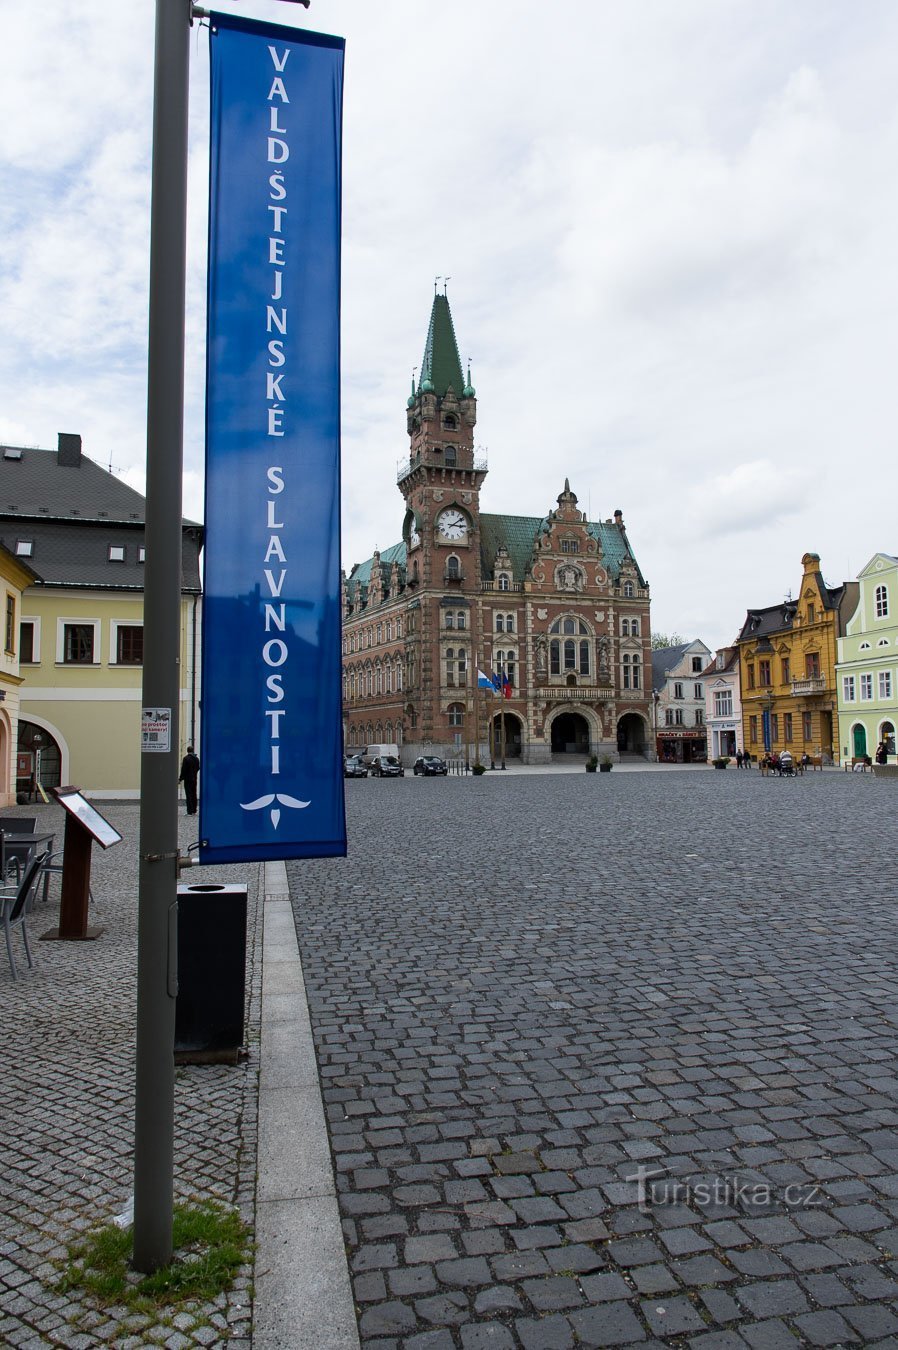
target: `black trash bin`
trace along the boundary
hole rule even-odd
[[[178,992],[176,1001],[175,1058],[176,1063],[236,1063],[243,1045],[244,1025],[247,888],[231,884],[200,883],[177,888],[178,910]]]

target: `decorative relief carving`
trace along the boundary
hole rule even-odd
[[[582,569],[570,563],[566,563],[557,567],[555,571],[555,581],[556,589],[568,592],[580,592],[584,589],[585,579]]]

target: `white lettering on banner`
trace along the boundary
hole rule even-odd
[[[267,301],[282,301],[285,292],[284,279],[288,265],[286,226],[289,195],[285,170],[280,166],[268,176],[269,195],[266,261],[271,270],[270,295],[264,302],[264,334],[276,331],[282,336],[267,341],[268,365],[265,386],[265,436],[277,439],[285,435],[289,401],[289,379],[282,369],[286,364],[285,340],[288,330],[288,306],[284,303],[277,309]],[[264,601],[262,638],[273,630],[287,634],[286,603],[281,598],[288,572],[288,559],[278,531],[285,528],[286,513],[283,502],[274,501],[288,489],[283,465],[269,465],[266,471],[265,522],[268,543],[262,561],[262,573],[268,594]],[[273,778],[281,775],[281,723],[289,716],[287,707],[271,707],[286,702],[282,676],[291,655],[286,638],[268,637],[261,645],[262,667],[279,671],[265,675],[266,718],[269,735],[269,774]],[[268,91],[269,119],[263,148],[269,164],[286,165],[290,158],[289,127],[282,122],[283,106],[291,103],[283,75],[291,52],[289,47],[279,52],[275,45],[268,48],[276,74]],[[300,810],[311,804],[281,792],[269,792],[241,806],[245,811],[269,808],[272,825],[276,830],[281,816],[280,805]],[[281,565],[278,571],[264,566],[274,559]]]

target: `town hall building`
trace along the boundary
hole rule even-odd
[[[630,546],[621,510],[602,522],[589,522],[567,480],[553,508],[535,517],[483,513],[480,500],[488,465],[474,446],[477,404],[470,372],[464,377],[447,296],[434,296],[419,382],[407,402],[408,458],[397,475],[405,506],[401,541],[351,569],[343,579],[343,699],[345,747],[397,742],[407,764],[421,753],[497,764],[515,758],[526,763],[547,763],[557,755],[652,754],[650,592]],[[493,683],[479,688],[478,670]]]

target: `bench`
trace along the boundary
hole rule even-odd
[[[872,767],[870,759],[868,756],[855,757],[851,759],[850,768],[851,772],[866,772],[868,767]],[[846,764],[846,771],[848,771],[848,767]]]

